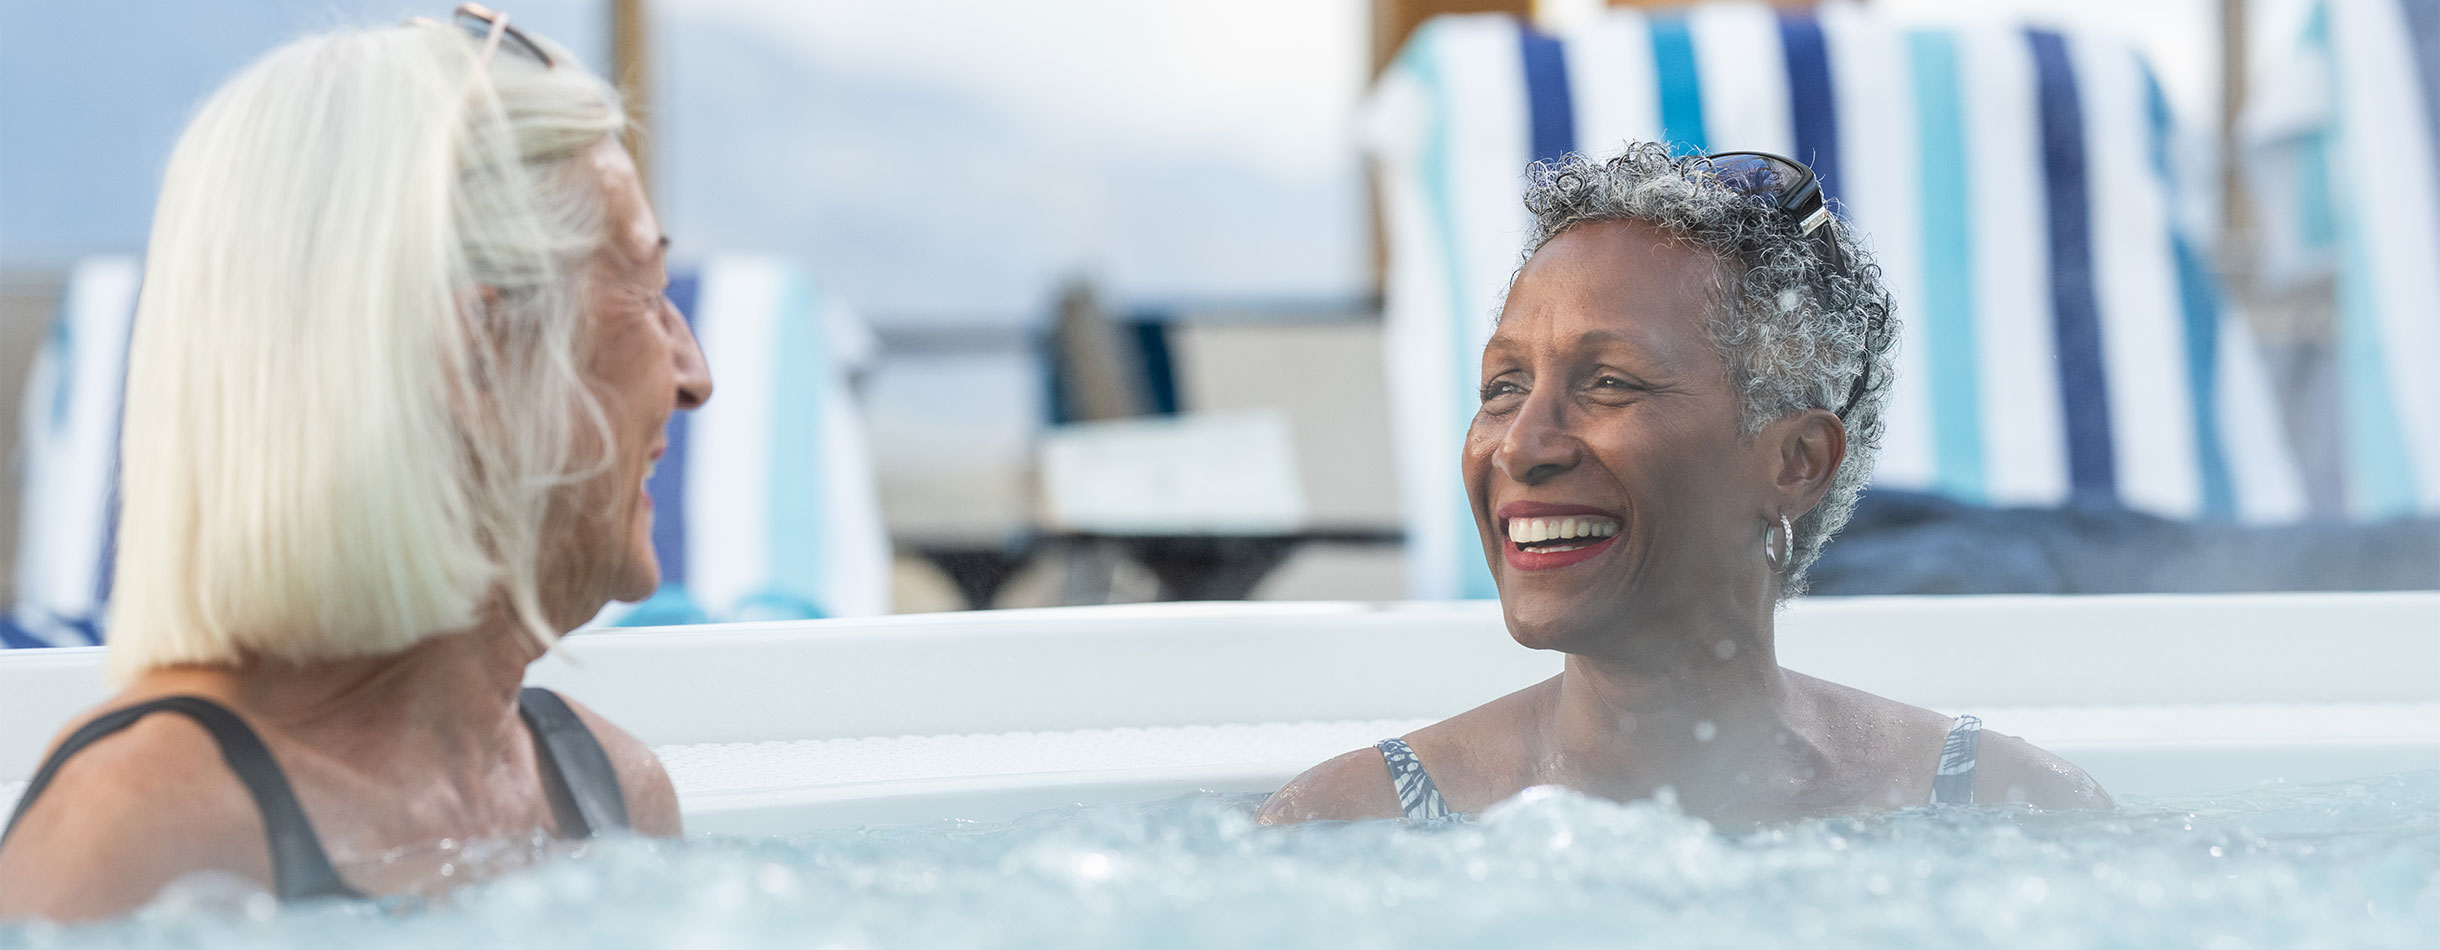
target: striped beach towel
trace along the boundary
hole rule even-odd
[[[1503,16],[1442,17],[1423,25],[1376,87],[1366,107],[1366,142],[1379,162],[1389,259],[1385,300],[1393,413],[1410,543],[1410,591],[1417,597],[1493,597],[1454,462],[1472,405],[1478,358],[1532,222],[1519,203],[1526,165],[1573,151],[1600,158],[1632,139],[1666,140],[1685,150],[1763,150],[1795,156],[1819,170],[1838,209],[1865,232],[1889,278],[1905,329],[1877,486],[1931,491],[1982,505],[2113,505],[2173,517],[2268,522],[2301,516],[2304,494],[2263,365],[2243,323],[2226,318],[2197,241],[2181,227],[2168,107],[2146,65],[2123,44],[2007,25],[1912,28],[1841,3],[1798,15],[1757,3],[1718,3],[1676,12],[1609,11],[1552,35]]]
[[[2264,70],[2241,126],[2249,146],[2245,158],[2259,219],[2261,279],[2282,291],[2326,280],[2335,286],[2335,432],[2327,433],[2345,515],[2361,519],[2440,514],[2440,363],[2440,0],[2357,0],[2313,5],[2298,31]]]
[[[56,317],[31,366],[21,407],[18,451],[21,467],[19,516],[14,575],[15,606],[0,619],[0,646],[83,646],[101,643],[101,608],[108,596],[114,550],[119,423],[128,340],[141,276],[141,262],[129,257],[100,257],[81,260],[70,269]]]
[[[667,452],[648,487],[655,500],[654,545],[663,567],[664,587],[647,602],[608,608],[599,622],[633,624],[868,615],[889,612],[889,555],[863,425],[848,381],[874,354],[872,334],[842,303],[787,266],[761,259],[718,259],[673,275],[671,296],[694,325],[714,374],[717,395],[702,412],[673,414]],[[142,267],[133,258],[86,259],[71,270],[54,330],[37,356],[29,379],[21,427],[24,467],[13,608],[0,619],[0,644],[16,647],[99,644],[110,590],[119,422],[126,349]]]
[[[668,427],[668,450],[647,486],[655,502],[654,546],[664,577],[660,591],[643,603],[608,607],[601,622],[629,626],[872,615],[890,612],[890,548],[881,518],[871,455],[849,380],[875,356],[874,336],[854,313],[792,268],[767,259],[718,259],[672,281],[671,298],[689,318],[715,378],[715,397],[698,412],[674,414]]]

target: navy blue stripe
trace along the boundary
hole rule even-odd
[[[12,649],[25,648],[41,648],[54,645],[34,637],[19,626],[12,615],[0,614],[0,648]]]
[[[1523,68],[1528,94],[1531,129],[1531,155],[1537,161],[1554,161],[1574,149],[1575,136],[1572,97],[1567,80],[1563,46],[1556,38],[1520,24],[1518,30]]]
[[[1165,315],[1145,318],[1134,323],[1133,335],[1143,367],[1148,409],[1154,415],[1175,415],[1181,410],[1168,322]]]
[[[1818,175],[1825,200],[1835,196],[1838,177],[1838,122],[1827,49],[1820,23],[1810,15],[1782,15],[1779,20],[1791,100],[1791,115],[1797,159],[1809,165]]]
[[[2440,4],[2427,0],[2401,0],[2400,5],[2408,27],[2407,42],[2415,63],[2428,134],[2432,142],[2440,145]],[[2440,163],[2435,163],[2433,171],[2440,175]]]
[[[668,590],[684,583],[687,574],[686,545],[685,483],[689,458],[688,445],[689,412],[672,413],[666,425],[667,449],[646,487],[654,503],[652,542],[661,573],[662,587]],[[666,295],[692,328],[700,284],[700,273],[688,271],[673,275]]]
[[[2049,227],[2055,343],[2067,441],[2071,501],[2089,503],[2117,503],[2114,451],[2093,259],[2084,125],[2077,85],[2063,37],[2053,31],[2028,31],[2037,70],[2042,154]]]

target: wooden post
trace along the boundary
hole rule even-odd
[[[631,122],[623,140],[637,167],[639,178],[648,196],[654,192],[654,168],[650,145],[642,126],[653,119],[649,62],[648,17],[645,0],[612,0],[612,76],[622,95]]]

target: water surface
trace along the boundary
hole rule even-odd
[[[2114,815],[2040,814],[2012,808],[1919,809],[1866,818],[1819,819],[1762,831],[1723,833],[1662,803],[1617,804],[1553,790],[1533,790],[1465,824],[1357,823],[1268,830],[1252,824],[1256,799],[1198,795],[1150,806],[1060,808],[1011,823],[864,829],[791,838],[597,842],[528,869],[426,901],[284,907],[209,881],[181,886],[130,919],[89,926],[0,928],[0,947],[384,947],[507,945],[526,947],[718,946],[889,947],[1708,947],[2317,947],[2430,946],[2440,931],[2440,772],[2417,772],[2322,786],[2270,786],[2207,798],[2128,802]]]

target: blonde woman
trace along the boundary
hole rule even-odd
[[[526,666],[610,599],[642,599],[658,585],[644,481],[663,449],[663,423],[709,398],[712,383],[688,327],[664,296],[666,244],[618,137],[626,122],[614,92],[556,45],[509,28],[505,16],[468,4],[452,20],[303,38],[263,56],[210,98],[176,146],[162,188],[130,357],[120,529],[108,664],[120,693],[61,736],[0,841],[0,917],[90,918],[125,911],[196,871],[237,875],[288,899],[399,893],[458,879],[497,855],[530,855],[546,841],[626,829],[657,836],[680,831],[673,787],[648,747],[582,707],[521,685]]]

